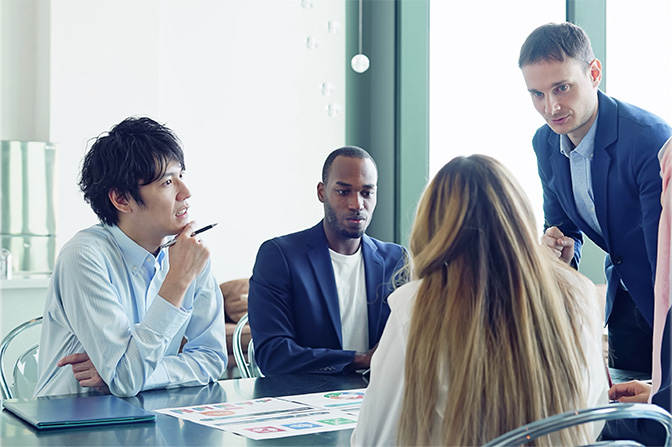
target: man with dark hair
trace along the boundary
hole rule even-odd
[[[581,28],[570,23],[543,25],[532,32],[521,48],[519,64],[534,106],[547,123],[537,131],[533,139],[544,195],[545,233],[541,240],[564,261],[578,266],[584,233],[606,252],[605,269],[607,280],[606,320],[609,332],[609,365],[616,368],[651,373],[652,331],[658,226],[661,209],[661,185],[657,153],[672,133],[668,124],[653,114],[605,95],[598,89],[602,76],[601,62],[594,57],[589,38]]]
[[[324,165],[321,182],[317,184],[317,195],[324,208],[324,219],[313,228],[267,241],[260,247],[250,282],[248,309],[256,360],[262,372],[267,375],[302,373],[341,373],[367,368],[390,312],[386,299],[395,286],[396,274],[404,263],[405,249],[398,245],[379,241],[365,234],[376,204],[377,182],[377,168],[371,156],[363,149],[351,146],[338,149],[330,154]]]
[[[94,390],[119,396],[132,396],[143,390],[168,387],[202,385],[219,379],[226,369],[227,355],[222,296],[217,283],[210,271],[209,250],[194,233],[195,227],[188,214],[190,192],[183,180],[184,158],[178,139],[170,129],[148,118],[128,118],[97,139],[86,155],[81,171],[80,186],[86,200],[102,222],[79,232],[61,249],[47,295],[39,354],[37,396],[78,393]],[[161,248],[165,236],[177,235],[175,245]]]

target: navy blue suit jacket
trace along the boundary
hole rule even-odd
[[[338,294],[322,221],[315,226],[307,230],[266,241],[259,249],[250,283],[248,306],[249,320],[255,347],[255,358],[262,372],[267,375],[303,373],[339,373],[354,360],[355,351],[343,351]],[[395,274],[403,265],[406,250],[398,244],[385,243],[364,235],[362,239],[362,251],[365,267],[369,337],[370,349],[376,344],[381,336],[390,311],[386,298],[392,292]]]
[[[659,423],[655,421],[646,419],[629,419],[627,420],[610,421],[606,423],[602,436],[603,439],[615,439],[634,440],[646,445],[656,446],[663,445],[666,434],[664,427]],[[663,408],[669,412],[671,409],[672,391],[671,386],[672,372],[670,368],[670,358],[672,351],[671,339],[672,325],[671,317],[672,313],[668,312],[666,323],[664,330],[661,351],[661,364],[662,370],[661,385],[659,389],[652,398],[651,402]]]
[[[663,120],[648,112],[598,92],[599,112],[591,170],[596,214],[602,234],[596,234],[578,213],[572,189],[569,159],[560,152],[559,136],[546,125],[538,130],[533,139],[543,191],[544,203],[545,227],[556,226],[566,235],[575,239],[575,255],[574,262],[577,266],[581,257],[582,234],[585,234],[606,252],[605,269],[607,284],[606,316],[608,320],[619,283],[621,279],[649,324],[653,325],[654,285],[656,262],[658,226],[661,210],[661,194],[662,184],[657,153],[672,133],[671,129]]]

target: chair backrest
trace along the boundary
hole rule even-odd
[[[607,406],[571,411],[551,416],[542,420],[530,423],[504,434],[484,445],[484,447],[500,447],[524,444],[540,437],[569,427],[602,420],[606,421],[622,419],[651,419],[659,422],[665,427],[666,433],[665,447],[669,446],[672,433],[672,415],[657,405],[638,403],[615,403]],[[609,441],[600,445],[641,445],[633,442],[627,443],[620,441]]]
[[[19,356],[13,368],[13,377],[14,381],[13,390],[12,390],[15,397],[30,397],[33,395],[37,381],[37,370],[39,350],[39,345],[36,344]]]
[[[247,358],[245,358],[245,354],[242,348],[242,334],[244,326],[248,323],[248,314],[246,313],[241,317],[236,326],[233,333],[233,354],[242,378],[263,377],[263,375],[256,364],[254,357],[254,348],[253,339],[250,339],[247,349]]]
[[[2,392],[4,398],[31,397],[37,381],[37,363],[38,345],[34,344],[26,351],[18,355],[17,361],[13,362],[12,372],[13,382],[9,384],[8,375],[5,370],[5,365],[12,342],[20,335],[27,331],[30,327],[41,325],[42,321],[41,316],[22,323],[5,336],[0,345],[0,385]]]

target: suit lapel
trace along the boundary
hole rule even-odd
[[[592,163],[592,169],[591,173],[592,177],[594,198],[597,217],[606,247],[606,241],[610,240],[608,232],[608,212],[607,208],[608,198],[608,184],[611,160],[613,155],[610,152],[610,147],[617,139],[618,110],[614,101],[598,90],[598,102],[599,111],[597,128],[595,137],[594,152]]]
[[[367,297],[368,330],[370,343],[378,338],[378,326],[380,322],[381,313],[379,309],[383,298],[383,292],[385,285],[381,284],[385,276],[385,268],[383,260],[377,252],[377,247],[367,235],[363,235],[362,242],[363,257],[365,266],[365,277]]]
[[[338,295],[336,287],[334,273],[322,221],[312,229],[307,243],[308,247],[306,254],[309,259],[309,263],[312,267],[315,280],[318,285],[325,302],[328,313],[334,329],[342,347],[342,333]]]

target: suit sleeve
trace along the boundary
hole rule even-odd
[[[660,167],[657,154],[670,136],[670,128],[664,125],[643,128],[635,140],[635,146],[631,152],[632,156],[632,166],[638,187],[639,200],[642,216],[642,226],[648,259],[651,266],[652,278],[651,283],[655,283],[658,231],[661,209],[662,180],[660,174]]]
[[[285,254],[275,241],[271,240],[264,243],[259,250],[250,283],[248,310],[250,325],[255,348],[255,359],[264,375],[277,375],[301,373],[341,373],[354,359],[355,351],[321,348],[311,348],[297,344],[296,325],[301,323],[295,319],[295,302],[293,294],[293,277]]]
[[[583,234],[570,218],[566,214],[559,200],[555,190],[550,185],[550,180],[552,177],[552,172],[549,159],[550,154],[545,135],[538,131],[533,140],[533,147],[537,155],[538,171],[542,185],[543,195],[544,225],[544,232],[548,227],[556,226],[565,236],[570,237],[575,241],[574,252],[574,256],[571,262],[572,267],[578,268],[581,256],[581,252],[583,241]]]

